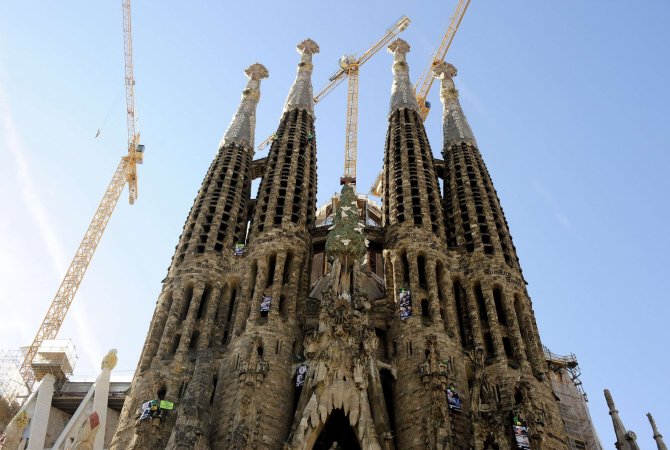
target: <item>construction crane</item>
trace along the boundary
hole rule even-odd
[[[135,110],[134,87],[135,86],[132,52],[131,17],[130,0],[122,0],[124,25],[125,81],[127,110],[128,150],[126,155],[122,157],[85,234],[31,345],[26,350],[20,373],[29,391],[31,391],[37,379],[32,369],[33,361],[43,341],[52,339],[56,337],[82,280],[113,211],[126,184],[129,188],[129,203],[133,205],[138,196],[137,181],[137,165],[143,162],[144,146],[139,144],[139,134],[136,129],[137,120]]]
[[[459,0],[456,10],[450,19],[450,23],[440,45],[437,50],[433,55],[431,62],[424,70],[414,87],[416,98],[418,102],[422,119],[425,121],[430,110],[430,103],[426,100],[435,79],[433,75],[433,67],[443,62],[458,29],[466,12],[471,0]]]
[[[314,96],[314,104],[319,102],[348,77],[348,88],[345,145],[344,175],[340,178],[341,184],[355,184],[356,178],[357,138],[358,108],[358,80],[359,68],[381,49],[385,47],[393,38],[406,29],[410,22],[408,16],[403,16],[390,27],[386,31],[384,35],[359,57],[355,55],[346,55],[340,58],[339,63],[340,68],[334,74],[329,77],[329,83]],[[257,151],[261,151],[273,141],[274,134],[267,138],[257,147]]]
[[[423,121],[425,121],[430,110],[430,103],[427,98],[434,81],[432,68],[443,62],[470,3],[471,0],[460,0],[454,13],[451,17],[449,25],[437,50],[432,56],[430,64],[425,68],[414,87],[415,95],[420,109],[419,113]],[[370,190],[371,194],[377,196],[381,196],[383,188],[383,173],[380,172],[374,182]]]
[[[331,83],[321,92],[330,92],[346,75],[348,79],[348,87],[345,144],[344,173],[340,180],[340,184],[356,184],[357,143],[358,107],[358,90],[359,68],[376,53],[387,45],[393,38],[406,29],[410,21],[405,15],[385,31],[384,36],[376,42],[359,58],[354,55],[345,55],[339,59],[340,69],[330,77]],[[316,95],[315,102],[320,97]]]

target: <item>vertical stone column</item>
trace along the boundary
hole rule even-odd
[[[430,307],[432,311],[432,321],[439,324],[444,327],[444,321],[447,321],[447,317],[446,310],[440,305],[438,292],[436,272],[436,262],[432,259],[427,259],[426,264],[426,276],[428,287],[428,291]],[[445,311],[445,317],[443,322],[441,315],[441,311]]]
[[[511,334],[513,344],[516,356],[522,366],[527,366],[529,363],[528,356],[524,348],[523,336],[520,329],[520,318],[517,317],[513,304],[514,301],[513,292],[508,289],[503,289],[503,307],[505,310],[508,320],[508,329]]]
[[[54,391],[54,385],[56,381],[55,375],[47,374],[42,379],[39,384],[37,399],[34,412],[30,424],[30,435],[27,450],[43,450],[45,446],[45,441],[50,413],[52,400]]]
[[[663,436],[661,434],[658,430],[653,416],[649,413],[647,413],[647,416],[653,431],[653,437],[657,445],[657,450],[668,450],[668,449],[663,440]]]
[[[486,309],[486,313],[488,317],[488,323],[494,346],[496,357],[499,361],[503,361],[506,356],[506,354],[502,340],[502,336],[497,314],[497,310],[494,303],[492,290],[488,284],[482,283],[482,295],[483,293]]]
[[[219,321],[224,320],[224,327],[225,325],[225,315],[228,312],[219,310],[219,298],[221,294],[221,288],[219,283],[216,285],[211,291],[209,299],[203,319],[202,318],[203,324],[200,328],[201,330],[200,341],[198,345],[198,350],[204,350],[210,346],[210,341],[215,332],[223,328],[220,322],[216,324],[214,322],[215,317],[218,315]]]
[[[460,340],[460,334],[458,330],[458,322],[460,319],[458,316],[458,312],[455,304],[455,300],[453,290],[453,283],[447,271],[445,270],[442,277],[438,282],[442,284],[445,304],[444,307],[447,318],[447,327],[450,335],[455,339]],[[465,343],[461,343],[462,347]]]
[[[117,362],[116,349],[111,349],[103,360],[101,366],[102,371],[96,382],[93,403],[93,409],[98,415],[100,423],[96,435],[93,450],[103,450],[104,445],[109,392],[111,372],[115,367]]]

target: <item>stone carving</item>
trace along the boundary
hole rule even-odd
[[[363,228],[356,203],[357,199],[354,189],[351,185],[343,185],[341,193],[339,207],[334,215],[333,224],[326,240],[326,254],[334,259],[333,270],[332,268],[334,282],[332,287],[338,295],[352,299],[353,289],[351,285],[351,276],[354,266],[362,263],[364,258],[367,253]],[[360,304],[362,300],[359,293],[354,301]]]
[[[456,68],[452,65],[445,62],[433,66],[433,75],[441,80],[440,98],[443,105],[443,134],[445,145],[452,145],[461,142],[465,142],[474,146],[478,146],[473,133],[462,110],[458,96],[458,92],[455,86],[453,79],[457,73]]]
[[[117,351],[116,349],[111,349],[103,359],[101,365],[101,369],[107,369],[112,370],[116,367],[117,361],[118,363]]]
[[[352,187],[345,185],[342,191],[340,207],[336,213],[335,223],[326,241],[326,250],[335,261],[326,286],[321,293],[318,330],[308,330],[304,339],[304,352],[309,364],[313,369],[311,378],[305,381],[304,388],[310,390],[312,394],[304,409],[291,443],[291,449],[304,449],[311,434],[316,432],[334,409],[342,409],[355,431],[362,448],[381,450],[371,415],[367,389],[371,378],[371,371],[375,369],[375,356],[379,342],[369,317],[370,305],[367,295],[355,290],[355,281],[359,275],[362,258],[365,253],[365,239],[360,228],[354,193]]]
[[[408,43],[401,39],[395,39],[388,47],[388,51],[394,55],[393,74],[394,78],[393,82],[389,114],[398,109],[406,108],[419,112],[419,106],[413,92],[409,77],[409,69],[406,60],[406,54],[410,51],[410,47]]]
[[[311,81],[311,75],[313,70],[312,57],[313,54],[319,53],[319,47],[317,43],[310,39],[306,39],[297,45],[297,51],[301,54],[301,59],[297,70],[298,72],[295,81],[290,90],[284,108],[284,112],[294,109],[303,109],[309,112],[313,117],[314,113],[313,108],[314,103],[313,98],[313,89]]]
[[[251,386],[260,387],[262,384],[269,369],[269,363],[263,359],[261,352],[257,349],[263,349],[263,343],[260,336],[254,336],[250,342],[249,356],[242,362],[238,371],[240,383],[247,386]]]
[[[232,144],[233,143],[248,147],[253,151],[254,147],[255,121],[256,107],[260,98],[260,80],[268,77],[269,73],[265,67],[258,62],[246,68],[245,73],[249,80],[246,87],[242,93],[242,99],[237,111],[233,117],[228,129],[224,135],[220,144],[220,147]]]
[[[437,349],[437,338],[434,334],[426,337],[426,354],[425,361],[419,365],[418,370],[426,391],[431,388],[442,391],[446,390],[448,382],[448,364],[440,360],[440,355]]]

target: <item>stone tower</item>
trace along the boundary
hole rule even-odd
[[[211,398],[218,382],[217,373],[216,350],[229,341],[242,270],[231,249],[245,238],[251,182],[251,162],[253,157],[256,106],[260,98],[260,80],[268,77],[268,70],[260,64],[253,64],[245,72],[249,80],[243,92],[240,105],[220,144],[218,152],[207,173],[190,212],[162,289],[133,382],[131,393],[126,400],[111,448],[194,448],[191,444],[199,441],[208,434],[211,420]],[[178,414],[169,414],[165,409],[163,418],[137,421],[136,413],[146,401],[163,400],[176,404]]]
[[[434,158],[410,83],[406,41],[396,40],[388,47],[393,56],[393,77],[384,160],[382,209],[346,184],[316,220],[316,139],[311,78],[312,56],[320,50],[309,38],[298,45],[301,59],[267,158],[253,160],[254,111],[259,98],[259,82],[268,72],[257,63],[246,70],[250,79],[239,109],[206,176],[187,221],[160,296],[129,397],[126,402],[112,448],[327,450],[333,448],[375,450],[450,449],[567,450],[567,439],[552,390],[530,300],[502,208],[463,111],[453,81],[456,69],[446,64],[435,67],[444,104],[442,160]],[[251,198],[250,183],[260,177],[256,198]]]

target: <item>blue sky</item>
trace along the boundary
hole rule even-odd
[[[668,322],[670,297],[664,283],[668,275],[668,157],[670,3],[666,1],[535,1],[499,2],[480,0],[471,4],[447,59],[457,66],[462,103],[502,201],[532,298],[543,343],[557,353],[577,353],[594,420],[606,448],[615,440],[601,389],[610,387],[626,425],[637,432],[642,449],[654,447],[645,413],[652,411],[662,432],[670,436]],[[94,375],[107,348],[119,348],[119,375],[130,374],[134,370],[160,287],[189,208],[238,102],[245,83],[243,69],[258,60],[269,68],[270,78],[262,82],[257,124],[257,142],[274,131],[298,61],[295,44],[309,36],[320,44],[313,77],[316,90],[325,84],[341,54],[362,52],[404,13],[413,21],[402,37],[413,47],[408,57],[412,79],[416,79],[443,35],[456,2],[340,1],[334,6],[313,2],[138,2],[133,5],[137,108],[147,158],[139,173],[139,201],[130,208],[124,192],[60,335],[74,340],[79,356],[77,375]],[[126,146],[123,88],[123,43],[121,2],[5,2],[0,8],[0,218],[0,348],[15,348],[30,342]],[[381,168],[391,80],[391,56],[381,51],[360,70],[359,189],[367,189]],[[320,203],[337,190],[343,159],[346,89],[341,86],[316,107]],[[441,153],[438,91],[433,89],[430,99],[436,108],[426,122],[434,153]]]

